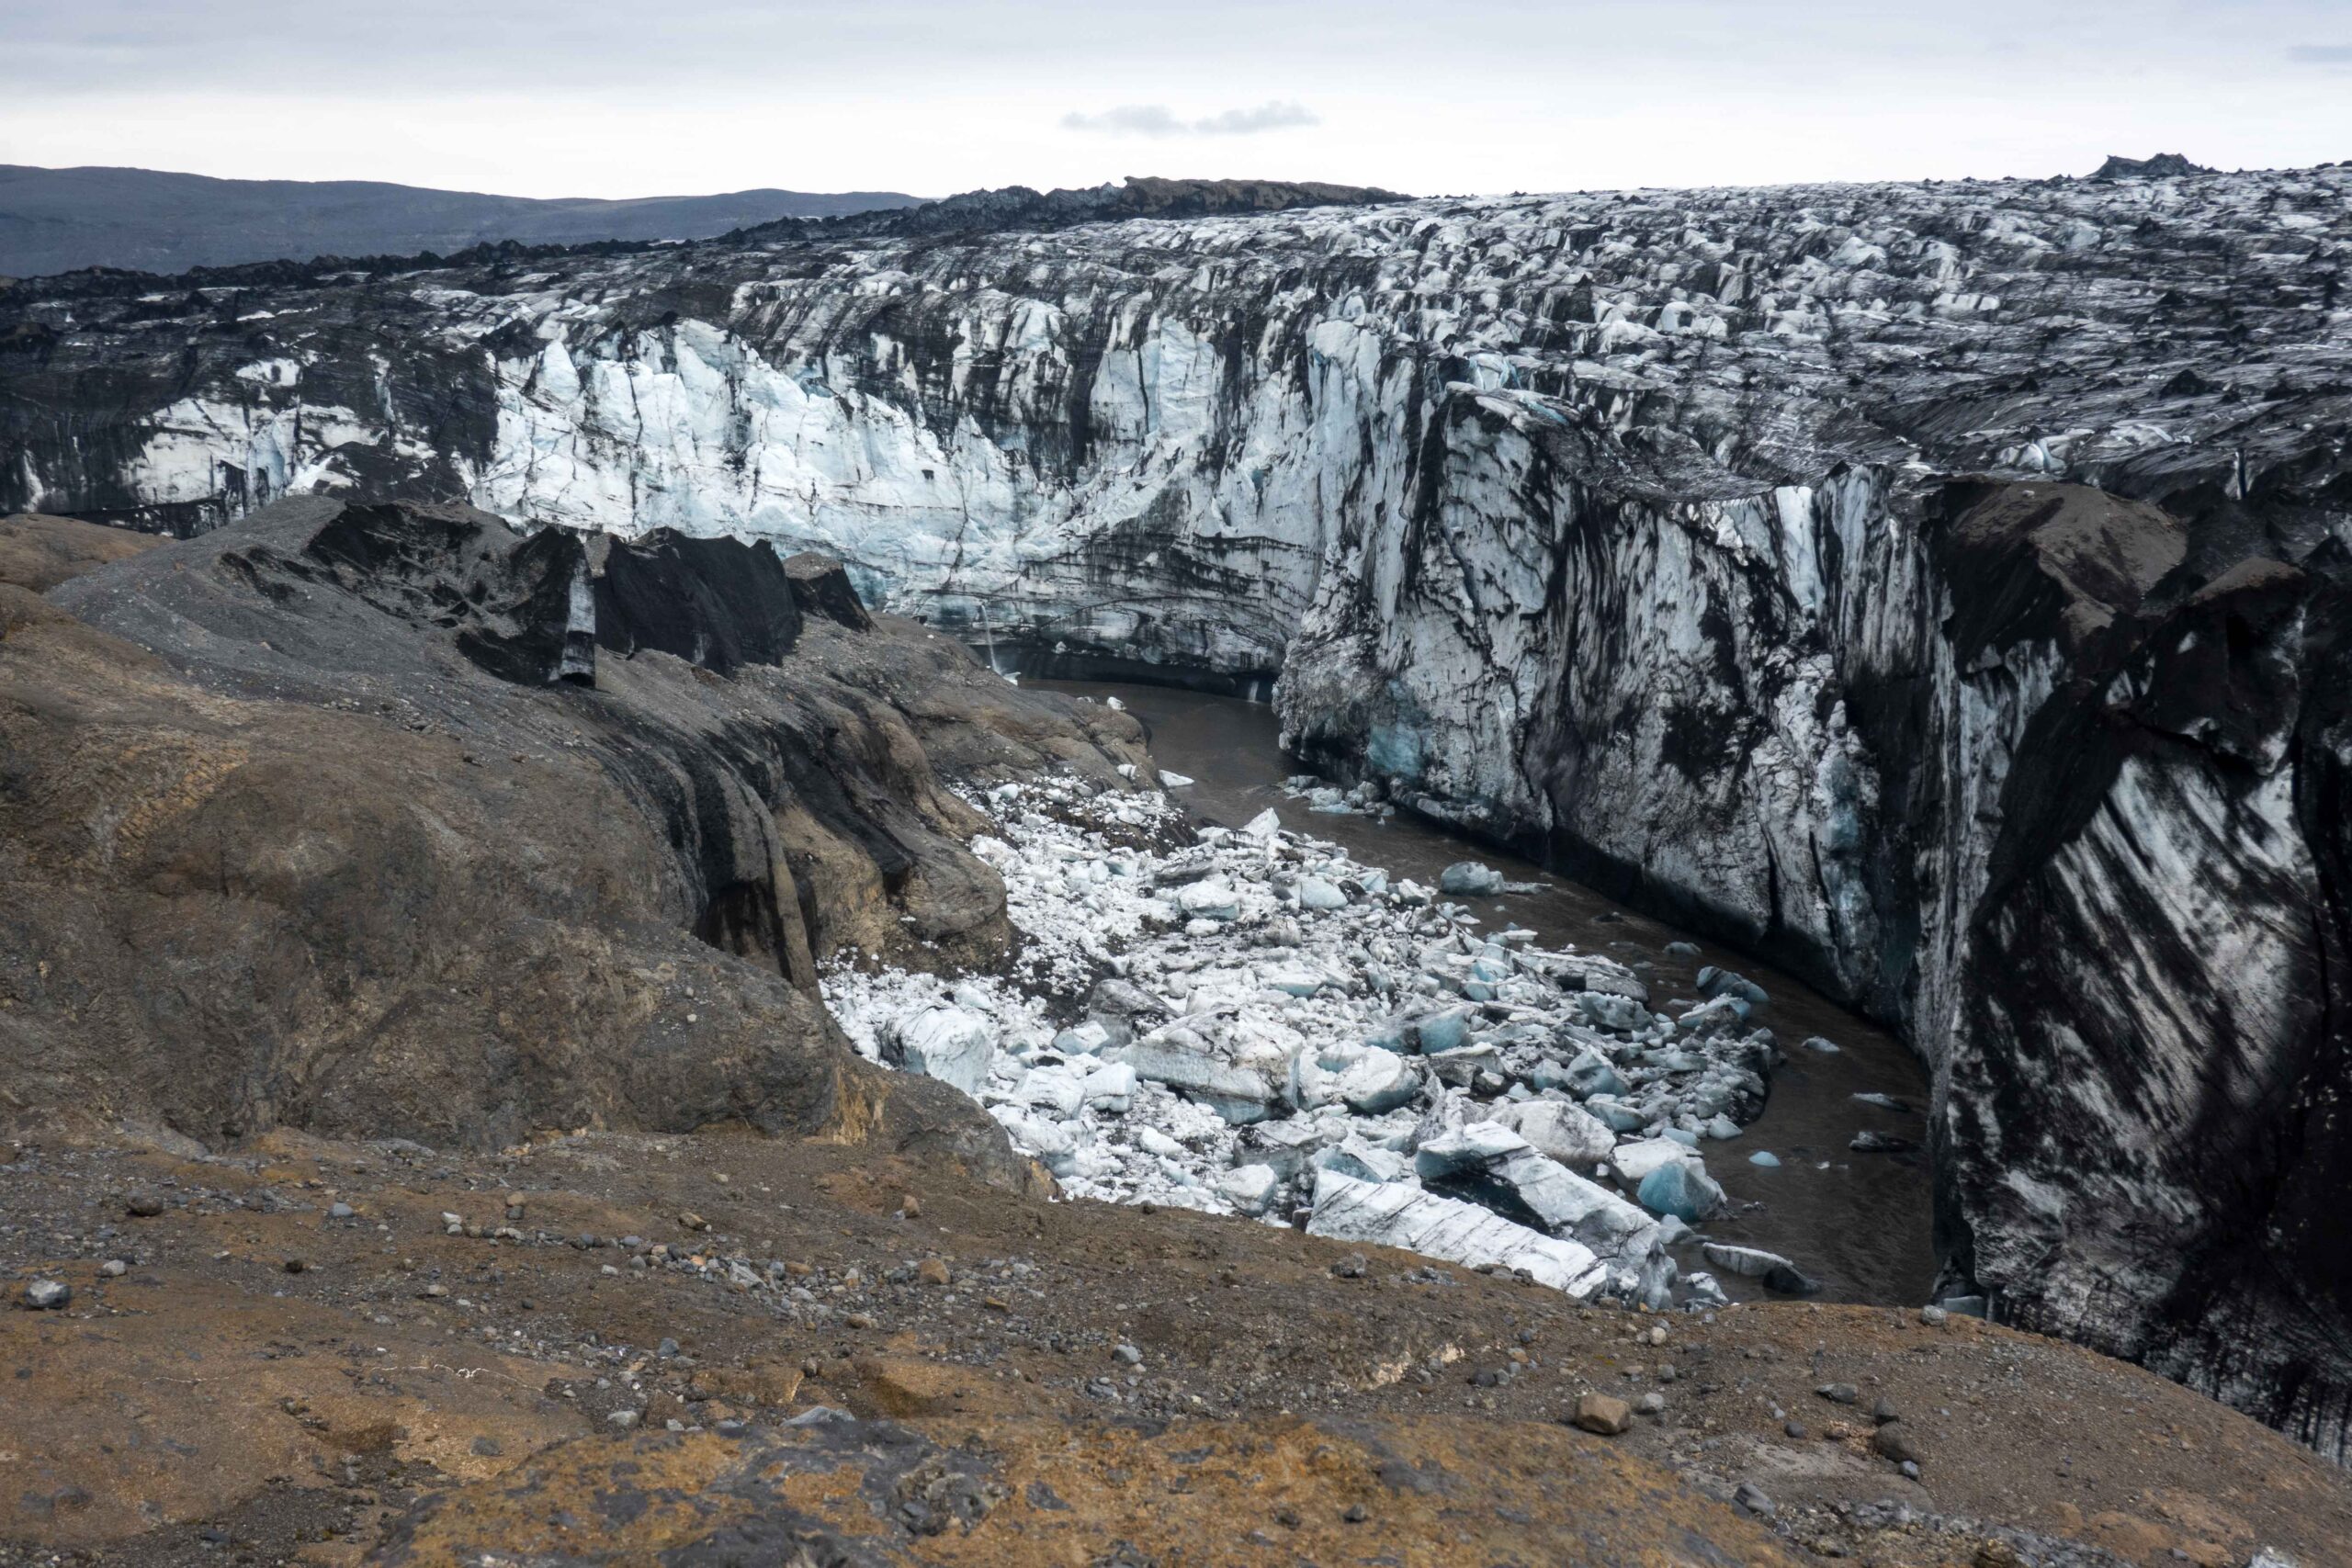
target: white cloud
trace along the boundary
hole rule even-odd
[[[1063,118],[1062,124],[1067,130],[1151,136],[1182,135],[1190,129],[1164,105],[1125,105],[1091,115],[1073,111]]]
[[[1066,130],[1097,133],[1164,137],[1188,135],[1241,135],[1318,125],[1319,118],[1303,105],[1293,101],[1269,100],[1252,107],[1227,109],[1215,115],[1188,121],[1179,118],[1167,106],[1159,104],[1122,105],[1092,115],[1075,111],[1065,116],[1061,123]]]
[[[1303,105],[1293,101],[1271,100],[1248,109],[1227,109],[1217,115],[1193,122],[1193,130],[1202,134],[1250,134],[1270,130],[1318,125],[1319,118]]]

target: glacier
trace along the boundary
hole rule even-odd
[[[87,273],[0,291],[0,503],[192,533],[295,491],[464,499],[509,516],[582,529],[743,536],[839,556],[870,604],[987,642],[1009,660],[1250,684],[1272,679],[1287,743],[1310,765],[1770,957],[1898,1028],[1933,1069],[1939,1245],[1952,1289],[1984,1292],[1999,1317],[2146,1361],[2342,1458],[2352,1425],[2352,1235],[2330,1200],[2352,1180],[2352,919],[2344,700],[2352,432],[2352,166],[2223,175],[1601,193],[1370,203],[1030,230],[777,233],[675,246],[223,270],[176,280]]]

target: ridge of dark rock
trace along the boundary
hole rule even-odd
[[[1375,187],[1314,182],[1130,176],[1122,183],[1044,192],[1018,186],[965,193],[896,212],[862,213],[815,221],[788,219],[736,231],[729,239],[750,242],[855,236],[914,237],[1020,230],[1049,231],[1080,224],[1137,218],[1185,219],[1275,211],[1322,206],[1366,206],[1410,199],[1399,194]]]
[[[1015,693],[952,642],[904,623],[801,618],[795,582],[823,604],[849,591],[838,570],[785,568],[766,543],[520,530],[474,508],[295,499],[197,538],[108,561],[119,534],[73,523],[0,522],[0,541],[42,536],[42,575],[82,570],[40,595],[0,582],[0,1077],[12,1117],[159,1124],[211,1143],[274,1128],[494,1147],[551,1126],[684,1131],[718,1122],[931,1149],[1009,1179],[1023,1179],[996,1126],[952,1089],[867,1067],[846,1046],[816,996],[817,964],[853,952],[914,966],[1000,962],[1012,940],[997,876],[960,846],[976,819],[933,769],[987,778],[1063,761],[1118,784],[1114,763],[1142,757],[1133,723]],[[953,694],[954,723],[931,722]]]
[[[2145,159],[2135,159],[2112,154],[2089,177],[2094,180],[2166,178],[2214,174],[2218,171],[2191,162],[2181,153],[2161,152]]]

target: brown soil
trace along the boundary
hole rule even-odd
[[[0,1361],[15,1389],[0,1495],[0,1562],[772,1562],[983,1563],[1788,1563],[1824,1554],[1885,1565],[2045,1562],[2240,1563],[2266,1545],[2308,1567],[2352,1562],[2352,1487],[2340,1471],[2209,1400],[2092,1352],[1960,1318],[1931,1327],[1909,1311],[1796,1304],[1733,1307],[1708,1320],[1582,1308],[1550,1292],[1374,1250],[1353,1278],[1346,1248],[1260,1224],[1012,1196],[968,1177],[840,1145],[742,1136],[587,1134],[480,1157],[277,1134],[220,1157],[116,1143],[41,1142],[0,1177],[7,1274],[70,1282],[65,1308],[0,1315]],[[1614,1438],[1561,1424],[1586,1390],[1667,1402]],[[705,1260],[739,1258],[776,1282],[746,1285],[687,1261],[634,1267],[625,1235]],[[1922,1471],[1912,1483],[1873,1447],[1872,1404],[1887,1399]],[[782,1425],[819,1404],[852,1413],[857,1425]],[[1771,1498],[1761,1518],[1728,1501],[1742,1482]],[[1815,1393],[1851,1383],[1852,1405]],[[484,1235],[446,1234],[445,1213]]]

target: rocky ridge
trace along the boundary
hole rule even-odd
[[[1282,678],[1293,738],[1322,765],[1749,945],[1900,1024],[1937,1070],[1936,1155],[1954,1286],[1983,1286],[2002,1314],[2160,1365],[2333,1450],[2352,1411],[2352,1251],[2323,1195],[2343,1185],[2343,859],[2324,802],[2341,764],[2334,713],[2352,338],[2341,290],[2347,170],[1433,201],[923,238],[830,238],[301,276],[193,291],[9,293],[0,427],[9,499],[186,532],[292,489],[400,489],[605,529],[761,536],[841,554],[868,595],[967,633],[1112,662]]]
[[[1088,727],[1015,692],[922,627],[836,620],[840,570],[727,542],[522,533],[470,509],[295,501],[201,538],[116,558],[120,534],[78,523],[9,519],[0,536],[47,541],[40,570],[80,546],[86,568],[42,595],[0,583],[0,851],[11,896],[0,916],[0,1066],[12,1119],[77,1126],[141,1125],[209,1143],[279,1127],[482,1146],[548,1128],[737,1126],[929,1147],[1017,1183],[1029,1179],[992,1123],[944,1088],[867,1069],[845,1045],[818,998],[819,966],[846,946],[914,965],[997,964],[1014,942],[997,875],[960,844],[983,820],[946,789],[937,767],[984,779],[1061,764],[1113,781],[1143,752],[1131,722],[1101,711]]]

